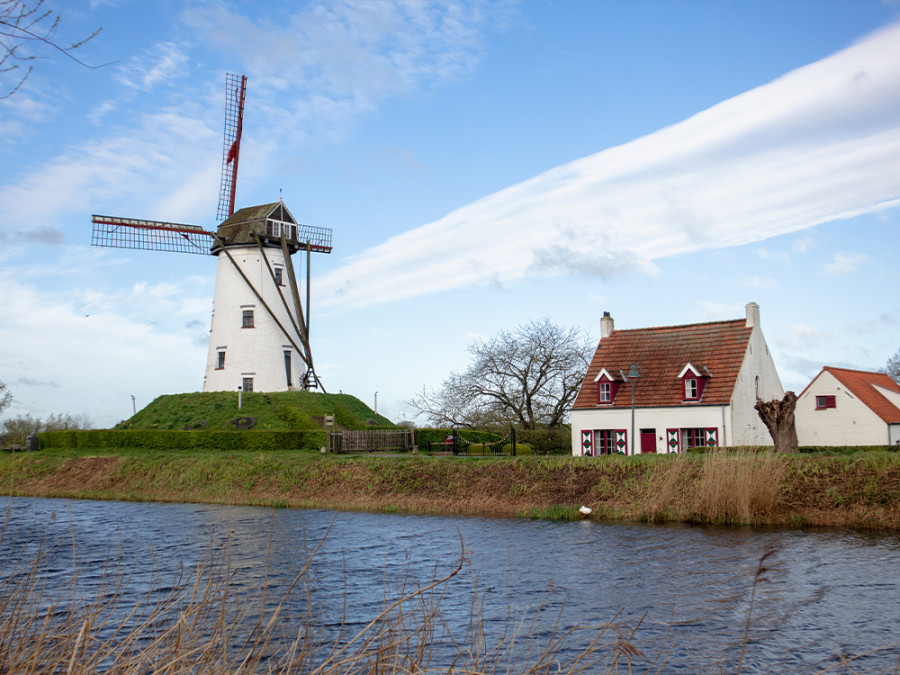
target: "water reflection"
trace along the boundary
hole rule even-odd
[[[0,560],[45,549],[47,581],[62,585],[70,580],[74,554],[82,585],[100,584],[117,561],[135,573],[126,592],[138,595],[155,585],[158,593],[170,588],[180,569],[193,570],[215,551],[230,559],[234,588],[263,602],[259,592],[268,586],[264,604],[274,607],[319,544],[308,571],[308,591],[314,614],[330,630],[361,628],[401,589],[424,584],[449,572],[463,553],[471,560],[487,630],[502,630],[509,615],[529,618],[539,606],[545,607],[537,629],[549,631],[560,615],[565,625],[600,625],[612,619],[623,628],[637,628],[636,643],[651,662],[667,652],[665,672],[734,671],[747,635],[744,672],[809,672],[839,663],[840,655],[856,655],[895,641],[900,623],[900,537],[839,531],[812,532],[701,527],[576,523],[340,513],[318,510],[287,510],[201,505],[74,501],[16,498],[10,500],[10,517],[0,549]],[[460,575],[449,582],[441,604],[444,617],[465,627],[474,601],[472,578]],[[896,665],[897,647],[854,662],[855,673],[890,670]],[[288,609],[292,622],[303,623],[307,596],[302,592]],[[759,561],[768,551],[775,551],[762,572]]]

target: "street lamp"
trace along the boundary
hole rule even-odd
[[[632,363],[627,374],[620,370],[624,380],[631,382],[631,392],[632,396],[631,405],[632,410],[631,431],[631,456],[635,455],[635,386],[638,380],[642,378],[642,373],[640,367],[636,363]]]

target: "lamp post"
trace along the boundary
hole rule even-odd
[[[636,364],[632,363],[627,374],[622,373],[624,378],[631,383],[631,392],[632,396],[631,405],[632,409],[631,432],[631,455],[635,456],[635,387],[637,383],[637,380],[641,379],[642,375],[640,367]]]

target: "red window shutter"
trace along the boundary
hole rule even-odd
[[[666,429],[666,442],[668,453],[675,453],[680,452],[679,433],[679,429]]]
[[[581,436],[582,434],[582,456],[594,456],[593,447],[593,431],[589,430],[583,430]]]
[[[708,447],[718,446],[717,428],[706,428],[705,431],[706,438],[705,439],[705,445],[710,446]]]

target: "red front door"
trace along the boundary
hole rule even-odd
[[[641,447],[641,453],[656,453],[656,436],[655,429],[640,429]]]

